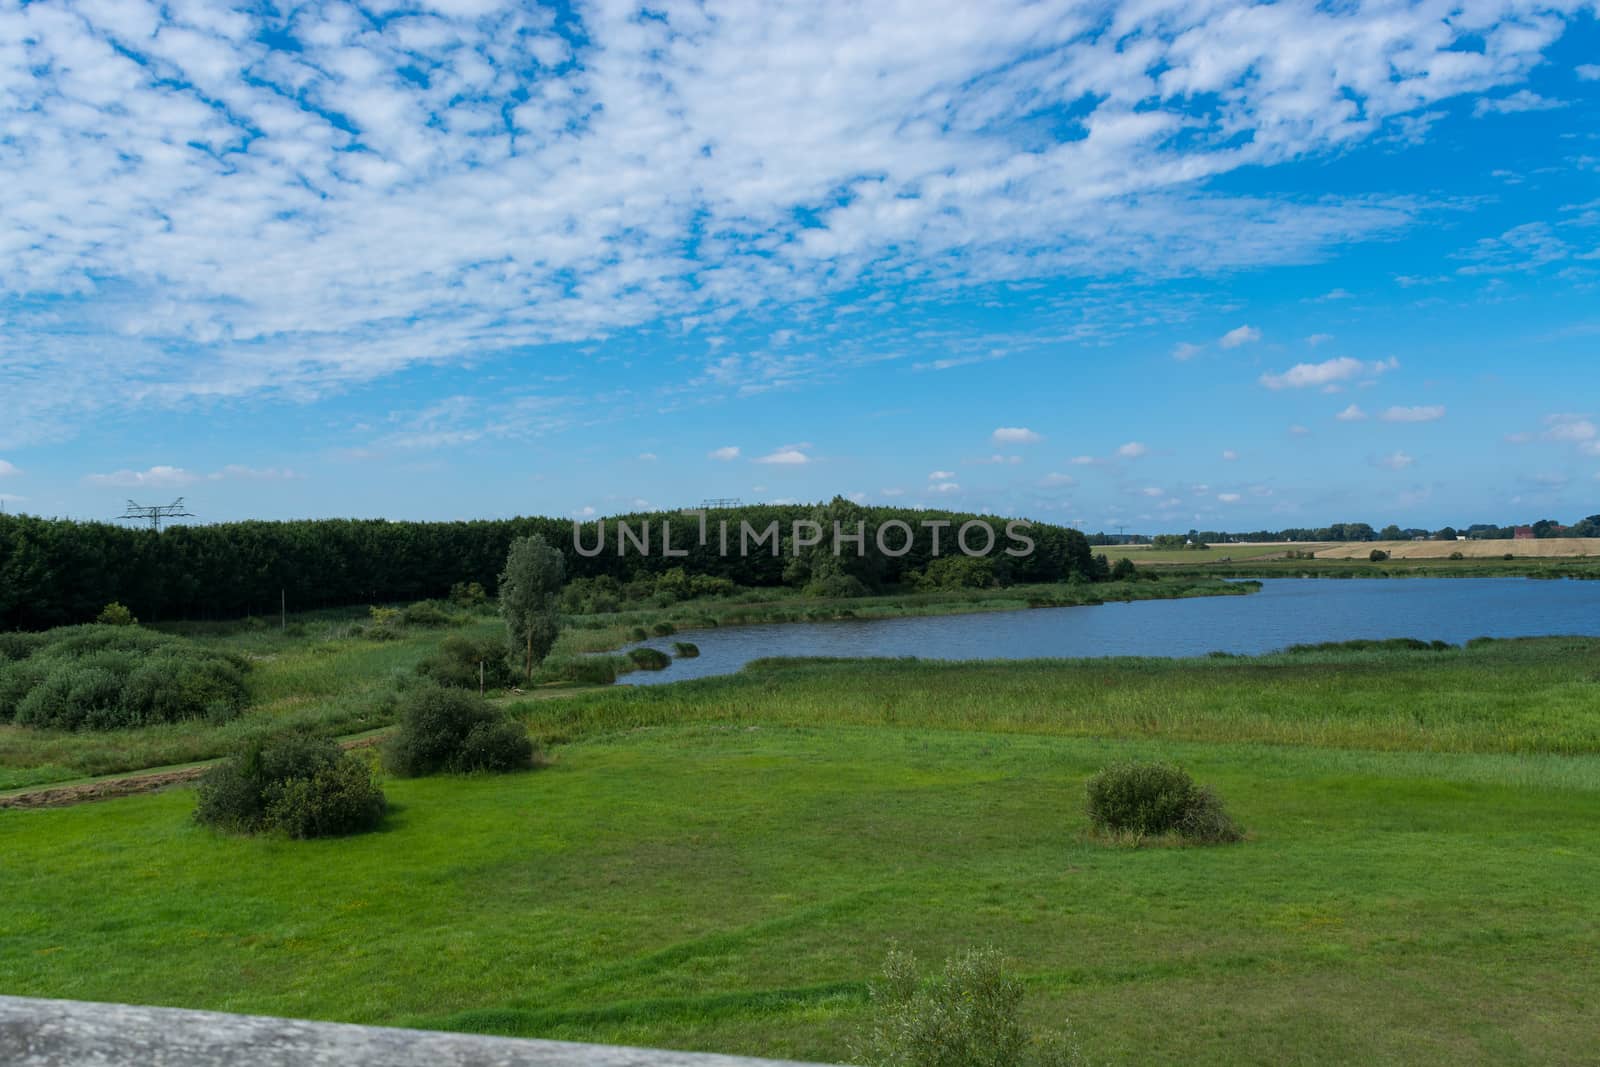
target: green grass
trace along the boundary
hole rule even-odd
[[[1475,642],[1470,648],[1439,652],[1329,650],[1247,657],[956,662],[812,660],[757,661],[739,675],[581,695],[522,708],[535,730],[557,741],[690,721],[725,721],[751,724],[880,726],[1133,737],[1418,751],[1600,753],[1600,638],[1558,638]]]
[[[1027,1013],[1043,1025],[1069,1016],[1095,1059],[1134,1062],[1577,1062],[1592,1053],[1600,873],[1600,762],[1591,757],[1387,753],[858,726],[786,727],[705,723],[636,731],[563,747],[553,769],[524,775],[387,782],[394,810],[383,832],[341,841],[252,840],[219,835],[190,824],[191,791],[0,817],[1,987],[14,994],[118,1000],[309,1017],[840,1060],[863,1012],[863,989],[891,938],[931,959],[988,942],[1011,954],[1028,987]],[[1178,759],[1220,790],[1253,839],[1225,848],[1110,849],[1087,840],[1082,783],[1100,765],[1129,757]]]
[[[576,691],[509,703],[553,748],[550,768],[524,774],[385,781],[392,811],[379,833],[310,842],[222,835],[194,825],[192,788],[54,810],[0,810],[0,986],[5,992],[842,1061],[865,1012],[864,990],[892,940],[930,960],[989,943],[1010,954],[1027,987],[1026,1013],[1041,1027],[1069,1018],[1095,1062],[1554,1063],[1590,1060],[1600,984],[1600,638],[1488,641],[1451,651],[1321,649],[1263,657],[954,663],[837,660],[759,661],[740,675],[657,687]],[[202,635],[258,657],[259,717],[308,715],[337,730],[438,641],[440,630],[379,642],[311,632],[293,638],[247,627]],[[1101,766],[1131,758],[1176,760],[1219,792],[1250,838],[1223,848],[1116,848],[1088,837],[1083,784]],[[134,758],[222,743],[227,727],[142,736],[72,735],[61,741],[63,765],[124,742]]]
[[[436,651],[448,628],[403,628],[384,641],[360,634],[360,624],[369,619],[364,607],[290,614],[286,630],[265,619],[176,623],[157,627],[250,657],[251,708],[239,719],[220,725],[192,722],[105,732],[39,730],[0,723],[0,792],[97,776],[187,764],[219,757],[249,740],[288,728],[305,728],[324,735],[346,735],[389,724],[394,687],[411,676],[417,663]],[[803,597],[791,590],[748,590],[732,598],[706,599],[568,619],[549,661],[553,666],[577,656],[618,649],[630,643],[633,628],[669,623],[678,628],[725,624],[963,613],[1118,600],[1242,594],[1250,589],[1207,577],[1145,582],[1020,586],[1007,589],[943,591],[834,600]],[[475,637],[504,632],[496,614],[462,614],[455,629]],[[625,656],[611,660],[619,674],[637,668]]]

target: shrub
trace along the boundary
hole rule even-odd
[[[1111,567],[1109,575],[1112,580],[1130,580],[1137,577],[1137,569],[1132,560],[1126,557],[1121,557]]]
[[[1172,764],[1131,762],[1104,769],[1087,783],[1087,811],[1094,830],[1143,838],[1173,834],[1198,842],[1240,841],[1242,834],[1228,816],[1219,798],[1210,789],[1197,786],[1186,771]]]
[[[1070,1032],[1035,1036],[1019,1020],[1023,984],[1006,970],[1004,958],[993,948],[972,951],[946,962],[943,972],[928,981],[921,977],[915,956],[892,948],[886,960],[882,977],[868,988],[873,1019],[852,1050],[852,1060],[868,1067],[1068,1067],[1084,1061]]]
[[[474,637],[452,633],[444,638],[437,653],[421,661],[416,668],[417,673],[447,687],[477,690],[481,681],[486,688],[502,688],[513,684],[514,673],[507,657],[504,642],[496,637]]]
[[[208,772],[199,784],[199,802],[194,816],[202,823],[222,829],[248,833],[281,832],[297,838],[343,835],[371,829],[380,822],[386,810],[386,800],[363,759],[342,751],[334,741],[304,735],[293,735],[257,742]]]
[[[1503,555],[1502,559],[1506,561],[1510,561],[1515,558],[1514,553],[1508,552]]]
[[[424,600],[409,605],[400,611],[400,620],[404,625],[428,628],[436,628],[450,625],[456,620],[438,601]]]
[[[803,596],[819,598],[854,598],[867,596],[871,593],[863,581],[852,575],[834,573],[807,582],[803,589]]]
[[[674,653],[677,657],[684,658],[694,658],[699,656],[700,652],[697,645],[692,642],[673,642]]]
[[[637,641],[642,641],[648,639],[649,633],[641,626],[635,626],[630,631],[630,640]]]
[[[479,582],[458,582],[453,584],[449,593],[449,600],[458,606],[471,609],[485,605],[488,599],[485,589]]]
[[[1369,552],[1369,561],[1374,562],[1382,562],[1387,561],[1390,557],[1389,553],[1383,550],[1374,548]]]
[[[589,655],[556,660],[547,660],[541,671],[541,677],[546,680],[565,681],[586,685],[608,685],[615,682],[618,671],[619,657],[603,655]]]
[[[1451,560],[1463,560],[1465,557],[1461,551],[1452,551],[1448,558]]]
[[[659,637],[670,636],[676,632],[676,627],[672,622],[666,621],[662,621],[654,624],[651,628],[651,635]]]
[[[98,624],[107,625],[123,626],[136,625],[138,621],[129,609],[120,603],[114,601],[105,606],[95,620]]]
[[[657,649],[646,647],[631,649],[627,654],[628,660],[635,668],[645,670],[659,670],[666,669],[670,664],[670,657]]]
[[[475,694],[433,686],[421,686],[403,695],[398,705],[398,729],[386,748],[385,760],[390,769],[403,776],[414,777],[442,771],[462,773],[480,770],[508,770],[531,766],[535,750],[524,729]]]
[[[377,640],[388,640],[398,638],[401,634],[403,623],[401,609],[373,606],[369,610],[369,622],[363,631],[364,636]]]

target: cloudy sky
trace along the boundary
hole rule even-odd
[[[584,515],[726,497],[768,501],[828,498],[998,509],[1098,530],[1569,519],[1600,511],[1600,34],[1593,3],[1138,0],[1124,4],[917,2],[500,4],[491,0],[233,5],[222,0],[0,0],[0,500],[8,510],[95,518],[183,494],[201,519],[343,515],[446,518],[535,513]]]

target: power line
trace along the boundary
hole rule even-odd
[[[127,501],[125,512],[118,519],[148,521],[153,531],[160,532],[163,519],[194,516],[185,509],[184,499],[180,497],[170,504],[162,505],[141,505],[131,500]]]

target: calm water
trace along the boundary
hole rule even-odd
[[[1600,636],[1600,581],[1453,578],[1361,580],[1267,579],[1258,594],[952,616],[737,626],[688,631],[645,643],[670,653],[674,639],[698,644],[700,658],[676,660],[663,672],[633,672],[618,680],[624,684],[655,684],[734,672],[754,658],[772,656],[918,657],[929,659],[1080,657],[1131,655],[1190,657],[1218,651],[1257,655],[1293,644],[1367,638],[1411,637],[1460,643],[1481,636],[1503,637],[1572,634]]]

